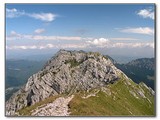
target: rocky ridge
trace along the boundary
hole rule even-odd
[[[72,51],[60,50],[55,56],[51,58],[39,72],[33,75],[29,78],[27,83],[6,102],[6,115],[9,116],[15,115],[16,111],[17,111],[27,106],[30,106],[51,96],[54,96],[60,94],[70,94],[70,95],[82,90],[87,91],[92,89],[101,88],[109,84],[112,84],[119,79],[122,74],[126,79],[130,79],[121,71],[114,66],[112,62],[108,58],[103,56],[102,54],[94,52],[88,52],[88,53],[81,51]]]

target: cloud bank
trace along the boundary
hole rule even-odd
[[[100,39],[95,39],[91,41],[92,40],[86,42],[89,43],[87,44],[98,46],[103,46],[109,43],[109,40],[104,38],[98,38]]]
[[[13,50],[26,50],[31,49],[29,50],[33,49],[31,50],[36,49],[40,49],[38,50],[43,49],[62,49],[71,48],[75,49],[79,48],[82,49],[87,47],[87,45],[83,44],[57,44],[59,45],[51,44],[47,44],[43,45],[20,45],[10,46],[6,46],[6,49]]]
[[[120,32],[129,33],[143,34],[146,35],[153,35],[154,33],[154,29],[153,29],[149,27],[140,27],[136,28],[128,28],[120,29]]]
[[[137,49],[135,48],[150,48],[154,49],[154,43],[152,42],[148,42],[144,43],[140,42],[133,42],[135,43],[131,42],[130,43],[118,42],[113,42],[108,39],[104,38],[100,38],[98,39],[88,40],[87,42],[87,40],[82,43],[72,44],[74,43],[64,44],[65,43],[57,44],[52,44],[50,43],[42,45],[30,45],[8,46],[7,45],[6,49],[14,50],[19,49],[27,50],[25,49],[49,49],[53,48],[58,49],[64,48],[63,49],[67,48],[80,49],[86,49],[90,48],[93,49],[97,48],[112,49],[129,48],[129,49],[133,48]]]
[[[123,41],[127,41],[130,40],[128,41],[133,40],[140,40],[136,38],[129,38],[125,37],[127,38],[110,38],[110,40],[112,40]]]
[[[102,38],[98,38],[100,39],[91,40],[93,41],[86,41],[87,45],[91,47],[95,47],[106,48],[116,48],[114,49],[119,48],[140,48],[149,47],[154,49],[154,43],[152,42],[144,42],[146,43],[140,42],[131,42],[127,43],[121,42],[113,42],[108,39]]]
[[[77,36],[49,36],[39,35],[25,34],[20,34],[14,31],[11,31],[10,35],[6,36],[6,40],[22,40],[26,39],[31,40],[78,40],[87,39],[91,39],[89,38],[84,38]],[[46,30],[42,29],[37,29],[33,32],[39,34],[44,32]]]

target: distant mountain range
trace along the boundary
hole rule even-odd
[[[155,116],[154,105],[154,98],[155,92],[149,87],[145,83],[141,82],[138,85],[134,82],[112,63],[112,60],[108,57],[96,52],[72,51],[60,50],[57,54],[47,61],[41,69],[34,74],[29,77],[26,84],[25,84],[6,101],[6,115],[9,116]],[[11,68],[19,71],[20,67],[15,68]],[[145,69],[149,69],[151,68],[144,65]],[[139,65],[136,61],[134,65]]]
[[[135,82],[138,83],[143,82],[147,85],[151,87],[153,89],[154,89],[155,77],[155,59],[153,58],[140,58],[142,59],[137,59],[130,62],[126,64],[120,64],[116,63],[115,66],[121,70],[130,78]]]

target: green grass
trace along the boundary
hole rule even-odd
[[[74,98],[69,102],[69,112],[71,112],[70,116],[155,116],[154,105],[154,98],[146,88],[141,84],[139,85],[129,80],[130,86],[128,83],[126,86],[126,80],[121,74],[121,79],[112,84],[107,85],[106,88],[110,90],[111,94],[112,95],[107,95],[104,91],[97,89],[93,89],[88,92],[84,91],[80,91],[76,93],[75,94]],[[26,107],[18,111],[20,115],[26,116],[30,116],[31,115],[31,111],[35,109],[39,106],[52,102],[57,98],[61,96],[66,96],[64,93],[63,95],[59,95],[50,97],[31,106],[27,107]],[[130,91],[134,91],[142,89],[145,93],[145,96],[151,101],[149,102],[146,98],[142,98],[140,95],[136,94],[139,98],[135,98],[130,92]],[[85,99],[81,97],[83,97],[95,92],[98,90],[100,91],[95,95]]]
[[[108,86],[106,87],[110,88],[111,94],[111,96],[107,95],[102,91],[101,91],[94,97],[90,97],[86,99],[84,99],[80,96],[83,96],[83,93],[77,93],[70,103],[69,104],[71,115],[76,116],[154,116],[154,101],[153,96],[151,97],[150,95],[149,99],[151,100],[152,104],[149,103],[147,99],[138,97],[140,98],[138,99],[136,98],[128,91],[135,88],[129,87],[127,88],[125,84],[123,78],[115,83]],[[130,84],[135,87],[139,87],[137,84],[133,83]],[[148,93],[146,93],[146,96],[148,96]]]

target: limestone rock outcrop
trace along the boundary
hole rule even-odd
[[[39,72],[33,75],[29,78],[27,83],[17,92],[6,102],[6,115],[9,116],[15,115],[15,112],[23,108],[24,107],[33,105],[38,102],[48,97],[64,93],[67,94],[72,94],[78,91],[83,90],[88,90],[96,88],[100,88],[107,85],[108,84],[112,84],[116,81],[119,80],[119,77],[122,73],[127,79],[127,76],[122,72],[114,66],[110,59],[97,52],[72,51],[60,50],[56,55],[49,60]]]

